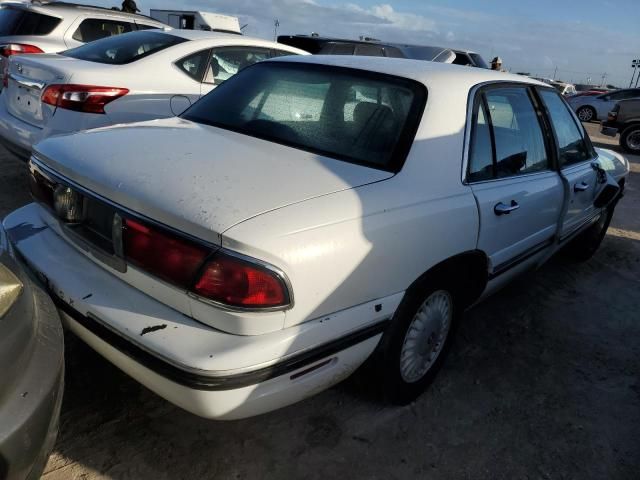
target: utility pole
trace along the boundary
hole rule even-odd
[[[553,80],[556,80],[557,68],[557,66],[555,66],[553,77]]]
[[[274,42],[277,41],[277,30],[280,25],[279,21],[280,20],[276,19],[274,21]]]
[[[603,73],[601,79],[602,77],[601,85],[599,86],[604,87],[605,85],[605,80],[607,76],[607,72]]]

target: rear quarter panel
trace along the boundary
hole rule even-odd
[[[467,95],[453,88],[429,92],[429,99],[414,144],[402,170],[390,179],[293,205],[258,216],[230,228],[222,236],[223,246],[263,259],[282,269],[290,278],[296,305],[286,313],[285,327],[293,325],[376,299],[403,292],[421,275],[435,265],[453,256],[476,248],[479,224],[476,204],[471,190],[461,182],[462,157]]]

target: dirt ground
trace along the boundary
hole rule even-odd
[[[369,397],[357,377],[301,403],[257,418],[225,423],[203,420],[179,409],[139,385],[68,334],[66,386],[59,439],[43,478],[47,480],[87,479],[317,479],[340,478],[396,479],[417,478],[444,479],[640,479],[640,157],[634,157],[627,194],[618,206],[611,229],[597,255],[589,262],[574,266],[557,258],[467,313],[458,330],[451,353],[432,388],[412,405],[401,408],[382,407]],[[26,191],[26,167],[3,151],[0,155],[0,216],[29,201]],[[587,126],[596,142],[611,143],[610,139],[596,138],[597,125]]]

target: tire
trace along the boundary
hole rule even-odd
[[[620,146],[625,152],[638,155],[640,152],[640,124],[636,124],[629,127],[622,131],[620,138]]]
[[[581,122],[589,122],[597,119],[597,114],[594,108],[589,106],[583,106],[576,109],[576,114]]]
[[[374,368],[379,390],[386,402],[398,405],[405,405],[416,399],[431,384],[442,365],[450,346],[454,321],[458,311],[454,296],[449,288],[434,284],[424,286],[406,295],[394,316],[392,323],[383,336],[377,354]]]
[[[564,249],[565,252],[570,259],[579,262],[587,261],[596,253],[606,234],[614,212],[614,207],[609,207],[593,225],[573,239],[569,243]]]

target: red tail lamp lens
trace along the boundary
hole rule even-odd
[[[207,265],[205,270],[193,289],[198,295],[232,306],[255,308],[262,308],[283,306],[288,303],[286,288],[281,279],[273,272],[232,257],[218,254]]]
[[[199,268],[203,263],[208,253],[207,249],[189,241],[167,234],[147,225],[131,219],[125,219],[123,233],[123,247],[126,260],[155,275],[174,284],[187,288],[191,285]]]
[[[69,110],[88,113],[105,114],[104,108],[107,104],[129,93],[128,89],[124,88],[68,84],[62,85],[54,84],[47,87],[43,93],[41,99],[43,103]]]

